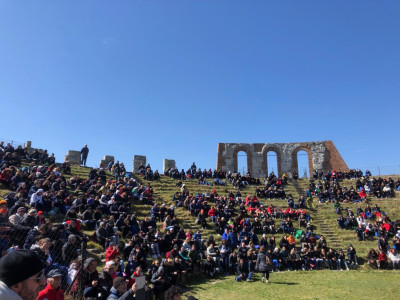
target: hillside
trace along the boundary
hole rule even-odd
[[[346,249],[350,242],[357,250],[360,266],[357,271],[359,275],[366,279],[376,277],[384,278],[389,275],[391,283],[400,278],[399,274],[391,275],[390,271],[373,271],[365,265],[365,258],[370,248],[377,249],[377,237],[364,241],[358,241],[354,230],[341,230],[338,226],[336,221],[337,215],[334,210],[332,203],[319,203],[314,199],[316,210],[306,210],[310,215],[312,224],[314,228],[314,233],[325,236],[329,246],[337,249],[341,248]],[[189,294],[206,299],[212,299],[216,292],[222,295],[217,299],[226,299],[224,295],[229,295],[233,299],[240,299],[246,296],[243,289],[235,289],[227,294],[223,294],[227,287],[233,279],[233,275],[210,281],[203,277],[190,277],[188,283]],[[159,181],[145,181],[141,176],[133,175],[134,179],[141,184],[146,185],[150,183],[154,192],[153,197],[155,202],[169,206],[174,204],[172,200],[174,194],[181,189],[176,186],[177,180],[162,175]],[[326,270],[311,273],[309,279],[314,285],[318,285],[332,293],[328,298],[334,297],[335,288],[328,282],[322,284],[318,282],[322,277],[334,281],[352,283],[356,284],[357,280],[353,275],[336,275],[330,271]],[[392,220],[400,220],[400,194],[396,191],[396,196],[388,199],[377,199],[369,197],[368,202],[371,206],[378,204],[382,210],[386,212]],[[285,290],[285,285],[302,284],[307,275],[307,271],[299,271],[296,276],[286,272],[282,274],[274,274],[273,278],[278,284],[272,288],[275,294]],[[194,178],[184,182],[192,194],[212,192],[214,188],[219,195],[228,195],[229,191],[236,190],[229,182],[227,186],[214,186],[200,185]],[[302,179],[295,181],[290,181],[284,188],[286,195],[291,195],[296,201],[300,195],[304,195],[309,184],[308,180]],[[191,216],[189,212],[181,207],[176,207],[175,212],[184,230],[190,229],[194,231],[200,227],[195,224],[195,217]],[[135,213],[140,220],[149,216],[150,206],[143,204],[139,201],[133,202],[131,213]],[[103,262],[99,264],[98,269],[102,268],[105,256],[102,246],[91,240],[88,244],[88,250]],[[67,179],[76,175],[83,179],[87,178],[91,168],[85,168],[77,166],[72,166],[70,175],[66,175]],[[287,207],[286,199],[259,199],[264,206],[271,204],[283,209]],[[201,229],[204,239],[213,234],[218,243],[221,239],[209,223],[207,229]],[[257,279],[249,293],[257,299],[261,295],[259,289],[262,285]],[[256,186],[246,186],[241,192],[243,197],[255,195]],[[344,209],[351,208],[355,213],[358,206],[365,208],[366,204],[351,203],[342,205]],[[340,185],[349,187],[354,186],[355,180],[345,180]],[[63,219],[62,215],[49,216],[53,222],[59,222]],[[0,196],[3,197],[10,192],[0,185]],[[391,292],[389,281],[382,292]],[[95,231],[89,231],[83,226],[83,232],[91,236]],[[275,234],[277,242],[283,237],[282,233]],[[213,283],[211,290],[207,292],[209,282]],[[279,227],[280,219],[274,220],[278,229]],[[363,285],[363,289],[371,289],[371,286]],[[310,290],[314,291],[312,286],[307,286]],[[107,174],[107,178],[111,178],[111,174]],[[68,187],[69,192],[75,193]],[[272,296],[268,292],[265,296]],[[343,291],[350,292],[347,288]],[[314,292],[309,292],[316,297]],[[391,176],[397,179],[399,176]],[[161,222],[157,225],[161,228]],[[371,298],[375,290],[371,292]]]

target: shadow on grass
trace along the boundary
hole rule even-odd
[[[285,285],[297,285],[300,283],[294,282],[270,282],[270,284]]]
[[[219,276],[214,278],[210,278],[203,275],[205,274],[199,274],[201,275],[191,277],[186,281],[184,286],[180,286],[184,292],[185,293],[190,291],[195,293],[200,290],[204,290],[206,289],[200,286],[201,285],[205,283],[211,284],[211,285],[216,283],[231,279],[232,279],[233,282],[233,276],[229,276],[225,277],[223,276]]]

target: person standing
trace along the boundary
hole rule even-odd
[[[256,266],[256,270],[261,271],[262,281],[263,282],[269,283],[269,274],[272,268],[272,264],[271,259],[268,254],[264,246],[261,246],[257,257]]]
[[[43,267],[44,268],[43,263],[36,253],[30,250],[16,250],[4,256],[0,260],[0,299],[15,300],[36,300],[38,293],[45,287],[46,283]]]
[[[89,151],[89,149],[86,143],[85,145],[81,150],[81,165],[85,166],[86,168],[86,163]]]
[[[43,290],[39,292],[37,300],[64,300],[64,294],[62,290],[60,289],[62,276],[63,276],[61,272],[57,269],[53,269],[48,273],[47,278],[47,286]]]

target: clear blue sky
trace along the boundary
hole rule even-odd
[[[287,142],[332,140],[349,166],[374,169],[379,165],[384,173],[400,173],[399,105],[400,85],[400,1],[266,1],[127,1],[22,1],[0,0],[0,101],[2,126],[0,138],[21,141],[32,140],[34,146],[46,148],[61,161],[68,150],[79,150],[86,142],[90,149],[88,164],[97,165],[104,154],[113,155],[131,169],[133,154],[146,155],[153,168],[162,169],[163,158],[175,159],[179,168],[188,168],[194,160],[198,167],[215,168],[218,142]]]

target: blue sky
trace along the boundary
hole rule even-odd
[[[0,98],[2,127],[0,138],[21,141],[32,140],[34,146],[48,148],[61,161],[68,150],[79,150],[86,142],[90,149],[88,163],[96,166],[104,154],[113,155],[131,168],[133,154],[145,155],[154,168],[162,169],[162,159],[175,159],[179,168],[188,168],[194,160],[199,167],[215,168],[218,142],[288,142],[333,140],[349,167],[376,170],[379,165],[383,174],[400,173],[399,145],[400,43],[400,1],[121,1],[22,1],[0,0]]]

